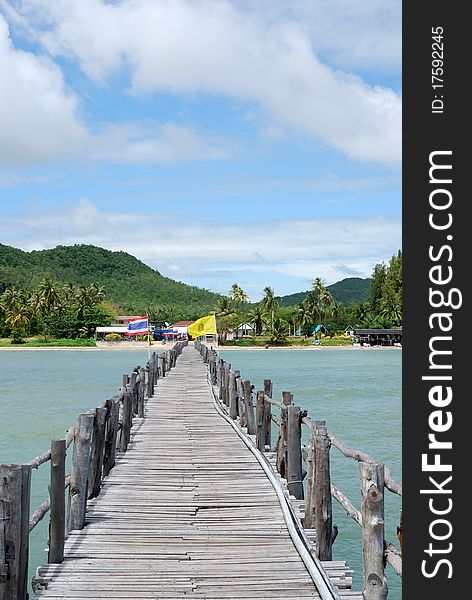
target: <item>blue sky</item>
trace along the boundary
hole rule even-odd
[[[90,0],[0,0],[0,198],[1,204],[0,241],[26,250],[48,248],[61,244],[88,243],[133,254],[168,277],[224,293],[237,281],[255,301],[267,284],[281,295],[303,290],[319,275],[328,285],[349,276],[369,276],[375,263],[389,259],[401,245],[401,3],[397,0],[258,0],[124,0],[120,1]]]

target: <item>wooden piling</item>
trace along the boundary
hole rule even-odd
[[[236,379],[237,397],[239,423],[241,427],[246,427],[247,425],[246,411],[245,407],[244,390],[243,383],[241,377],[237,375]]]
[[[132,373],[130,377],[130,381],[129,384],[131,388],[132,400],[132,409],[133,415],[138,413],[137,412],[137,403],[138,399],[137,388],[137,379],[138,375],[137,371],[138,367],[136,367]]]
[[[266,435],[265,440],[265,445],[271,447],[271,437],[272,421],[271,417],[272,411],[270,402],[265,402],[265,410],[264,414]],[[272,390],[273,388],[271,379],[264,379],[264,392],[267,397],[272,398]]]
[[[229,375],[228,384],[228,393],[229,413],[231,418],[235,420],[238,414],[237,405],[236,375],[235,371],[230,371]]]
[[[106,401],[105,405],[108,411],[108,414],[106,426],[105,443],[103,470],[103,477],[107,476],[115,464],[119,421],[120,395]]]
[[[288,405],[288,412],[287,432],[288,436],[287,443],[287,484],[289,492],[297,499],[303,499],[302,468],[301,435],[301,430],[300,407],[293,405]]]
[[[282,400],[283,408],[281,409],[280,420],[280,426],[279,437],[277,445],[277,460],[276,465],[278,471],[282,477],[287,478],[287,464],[288,448],[287,444],[288,434],[288,406],[292,403],[293,395],[289,391],[284,391],[282,394]]]
[[[160,375],[163,379],[166,375],[166,360],[164,355],[160,355],[162,356],[159,356],[160,370]]]
[[[94,423],[92,441],[91,451],[90,474],[88,488],[88,500],[99,495],[101,486],[105,444],[105,427],[107,415],[107,408],[101,407],[96,409],[96,413]]]
[[[328,561],[332,560],[332,544],[333,540],[331,484],[330,473],[330,441],[327,434],[327,428],[325,424],[315,424],[314,439],[314,471],[315,475],[313,488],[315,519],[315,527],[317,534],[317,555],[319,559]]]
[[[0,572],[5,574],[0,580],[0,600],[26,600],[28,596],[28,560],[31,469],[31,465],[21,465],[1,464],[0,469],[0,527],[3,531],[0,538],[4,538],[3,564],[0,563]]]
[[[258,449],[263,452],[265,451],[266,433],[267,423],[265,418],[266,410],[266,404],[267,404],[264,391],[257,391],[256,398],[256,444]]]
[[[130,435],[132,424],[132,389],[130,385],[127,385],[123,396],[122,415],[122,419],[121,442],[120,449],[122,452],[126,452],[130,439]]]
[[[362,536],[364,579],[364,589],[363,594],[365,600],[386,600],[388,592],[387,580],[384,571],[384,464],[378,463],[360,462],[361,492]]]
[[[76,529],[81,529],[84,527],[90,463],[90,456],[92,436],[95,416],[92,414],[84,413],[79,415],[74,437],[71,477],[69,489],[70,503],[68,526],[68,531]]]
[[[145,370],[141,367],[138,374],[139,383],[138,394],[138,407],[137,413],[139,418],[144,418],[144,410],[145,388]]]
[[[64,439],[60,440],[53,440],[51,443],[51,472],[50,495],[50,513],[49,536],[48,563],[62,563],[64,558],[65,524],[65,473],[66,443]]]
[[[248,433],[250,435],[256,435],[256,424],[254,411],[254,407],[252,399],[252,386],[249,380],[243,380],[242,383],[244,398],[244,402],[246,417]]]

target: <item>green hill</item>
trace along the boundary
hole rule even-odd
[[[219,297],[216,293],[175,281],[162,275],[136,258],[122,251],[114,252],[98,247],[90,245],[58,246],[53,249],[27,252],[0,243],[0,293],[10,286],[30,289],[35,288],[47,276],[59,283],[73,283],[77,285],[89,285],[96,281],[105,289],[106,301],[117,304],[126,314],[136,314],[145,312],[154,307],[165,307],[178,314],[178,318],[194,318],[213,308]]]
[[[369,297],[371,278],[363,278],[354,277],[350,278],[346,278],[327,287],[336,300],[346,306],[354,302],[362,302]],[[283,296],[278,299],[281,306],[293,306],[302,302],[309,292],[305,291]]]

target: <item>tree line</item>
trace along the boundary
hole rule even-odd
[[[402,254],[400,250],[390,260],[388,264],[382,263],[376,264],[373,270],[369,297],[364,302],[356,303],[346,306],[336,301],[330,291],[319,277],[314,278],[312,288],[303,301],[294,306],[284,307],[280,306],[273,288],[268,286],[264,288],[262,300],[254,305],[249,304],[247,295],[237,283],[233,284],[227,296],[222,297],[215,307],[219,334],[224,341],[229,332],[236,329],[240,323],[248,322],[253,326],[255,335],[265,334],[269,343],[282,343],[288,340],[289,336],[295,334],[311,336],[317,325],[321,325],[332,334],[341,334],[349,325],[368,328],[387,328],[400,326],[402,322]]]
[[[363,302],[345,306],[334,299],[332,294],[319,277],[314,278],[312,288],[303,301],[294,306],[284,307],[280,305],[273,288],[269,286],[264,288],[262,301],[251,305],[245,291],[235,282],[226,296],[220,296],[214,308],[217,319],[218,330],[222,340],[242,323],[247,322],[253,326],[255,335],[265,335],[269,343],[283,343],[293,334],[312,335],[316,325],[322,325],[332,334],[341,333],[349,326],[359,326],[373,328],[386,328],[402,325],[402,254],[400,249],[387,264],[383,263],[376,264],[373,270],[369,298]],[[32,289],[9,287],[0,295],[0,337],[11,337],[14,343],[21,343],[26,337],[42,335],[46,338],[93,338],[97,326],[106,326],[115,318],[120,308],[106,301],[104,288],[97,282],[87,285],[79,285],[72,283],[59,283],[46,276],[37,287]],[[151,307],[146,311],[152,323],[167,321],[171,323],[181,319],[192,319],[202,315],[202,309],[191,305],[165,304]]]
[[[11,337],[13,343],[22,343],[26,337],[42,335],[46,338],[66,338],[71,339],[92,337],[97,326],[109,325],[110,321],[117,314],[112,306],[105,302],[104,289],[97,282],[87,286],[78,286],[72,283],[60,284],[49,278],[45,278],[38,287],[31,290],[12,287],[7,288],[0,296],[0,337]]]

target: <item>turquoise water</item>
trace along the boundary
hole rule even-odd
[[[330,348],[309,351],[285,350],[253,350],[221,351],[222,356],[259,388],[264,378],[271,378],[274,385],[274,397],[280,397],[282,390],[292,391],[295,402],[306,408],[313,417],[326,420],[329,429],[350,446],[367,452],[390,467],[393,477],[401,482],[401,351],[376,349],[367,350]],[[66,350],[16,351],[0,351],[0,463],[28,461],[48,448],[51,439],[62,437],[80,412],[99,405],[107,398],[117,393],[121,384],[123,373],[130,373],[134,367],[147,362],[147,351]],[[339,534],[334,547],[334,558],[346,559],[356,572],[355,588],[360,590],[361,582],[360,528],[346,516],[334,500],[334,522],[339,526]],[[332,448],[332,481],[359,507],[359,474],[357,462],[342,457]],[[36,566],[47,561],[45,552],[48,520],[47,516],[31,534],[30,570],[32,575]],[[50,465],[46,464],[33,473],[31,506],[33,511],[46,497]],[[387,539],[395,543],[400,503],[398,496],[387,493]],[[401,599],[401,581],[389,568],[389,599]]]
[[[312,418],[326,420],[328,429],[352,448],[366,452],[389,467],[393,478],[401,484],[401,350],[376,348],[366,349],[333,347],[313,350],[226,350],[220,352],[221,356],[241,372],[242,377],[251,381],[260,390],[265,378],[272,379],[274,399],[281,399],[282,391],[291,391],[294,396],[294,402],[307,411]],[[333,521],[340,530],[333,549],[333,559],[346,560],[355,571],[353,589],[362,589],[362,575],[361,528],[347,516],[343,508],[333,499]],[[332,482],[360,509],[359,467],[356,461],[344,457],[333,447],[331,451]],[[398,545],[396,534],[402,500],[396,495],[386,491],[386,539]],[[401,580],[388,565],[389,600],[401,600]]]

